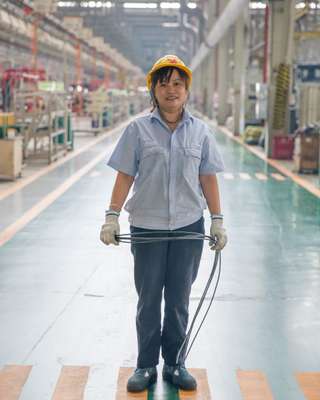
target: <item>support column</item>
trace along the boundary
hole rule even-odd
[[[234,135],[240,135],[244,132],[245,120],[245,93],[246,73],[248,57],[248,39],[247,35],[248,29],[246,29],[248,14],[248,10],[246,10],[241,17],[239,17],[235,25],[235,38],[234,61],[234,90],[233,107],[234,129],[233,131]]]
[[[217,46],[216,57],[217,79],[217,85],[216,89],[218,97],[218,103],[217,120],[219,125],[224,125],[229,114],[228,95],[229,80],[228,73],[229,69],[228,60],[228,48],[229,42],[228,38],[229,32],[227,32],[224,36],[219,42]],[[223,12],[224,8],[228,5],[228,0],[219,0],[217,7],[217,14],[220,16]]]
[[[272,157],[272,144],[274,135],[283,135],[287,134],[288,97],[292,72],[293,41],[295,9],[295,0],[279,0],[275,1],[270,1],[269,18],[269,67],[268,88],[268,117],[266,127],[266,131],[265,152],[268,157]]]
[[[217,87],[218,95],[218,112],[217,119],[219,125],[224,125],[229,113],[227,101],[228,99],[228,81],[229,79],[227,75],[228,69],[228,39],[226,35],[219,43],[218,48],[218,89]]]

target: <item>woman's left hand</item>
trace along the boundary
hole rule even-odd
[[[214,219],[216,220],[212,220],[210,231],[210,236],[216,239],[214,240],[216,241],[209,242],[209,247],[210,245],[211,250],[215,250],[219,251],[223,249],[225,246],[227,242],[227,237],[225,228],[223,226],[223,220],[221,219]]]

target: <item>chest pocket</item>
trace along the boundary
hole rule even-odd
[[[199,147],[186,147],[185,149],[184,147],[183,162],[183,174],[189,178],[198,178],[201,159],[201,148]]]
[[[188,148],[184,148],[184,153],[186,157],[194,157],[200,160],[201,160],[201,148],[199,147],[190,147]]]
[[[161,155],[165,155],[165,149],[160,146],[152,144],[153,145],[147,145],[142,148],[142,150],[141,161],[148,157],[152,156]]]
[[[139,172],[141,176],[145,176],[151,174],[160,173],[166,170],[166,162],[167,158],[166,149],[152,142],[150,143],[145,143],[141,150],[140,162],[139,168]]]

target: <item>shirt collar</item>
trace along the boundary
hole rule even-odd
[[[161,116],[157,107],[151,112],[150,117],[151,121],[155,120],[156,119],[160,121],[163,125],[165,123],[161,117]],[[184,123],[189,120],[193,121],[193,117],[191,113],[185,108],[183,114],[182,119],[180,122],[180,123]]]

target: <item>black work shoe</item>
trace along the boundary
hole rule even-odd
[[[169,366],[165,364],[163,368],[162,375],[164,380],[169,382],[175,386],[183,390],[196,390],[197,386],[197,383],[195,379],[187,370],[184,366]]]
[[[157,378],[157,371],[156,367],[149,367],[151,368],[146,368],[142,369],[138,368],[135,370],[133,375],[128,379],[127,386],[127,391],[132,392],[140,392],[146,389],[152,384],[156,382]]]

